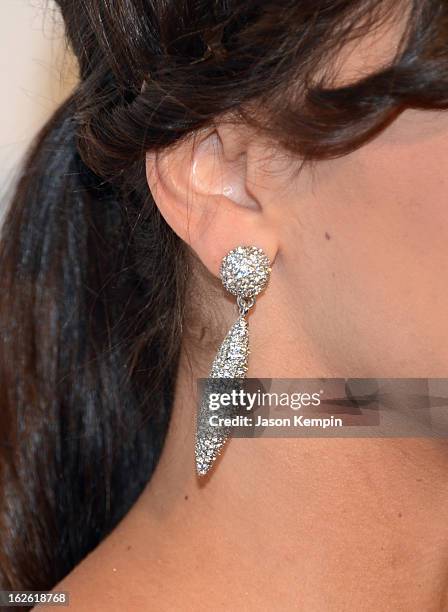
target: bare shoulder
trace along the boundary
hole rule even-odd
[[[100,612],[130,611],[135,609],[130,601],[129,606],[125,605],[126,598],[125,593],[128,580],[127,571],[118,572],[118,568],[114,566],[114,556],[110,554],[109,547],[105,541],[93,551],[68,575],[58,584],[53,588],[53,593],[65,592],[68,597],[70,612],[82,612],[89,610]],[[44,605],[33,608],[41,612],[55,612],[55,606]]]
[[[148,564],[148,559],[141,559],[141,551],[138,545],[138,528],[133,521],[125,520],[69,574],[58,584],[54,587],[53,592],[64,592],[68,594],[69,604],[68,609],[72,612],[84,612],[88,610],[94,612],[133,612],[137,610],[148,611],[158,609],[147,580]],[[58,609],[53,606],[44,605],[33,608],[41,612],[54,612]]]

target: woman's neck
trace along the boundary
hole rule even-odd
[[[430,439],[231,439],[209,478],[199,481],[195,475],[194,450],[196,398],[196,381],[190,360],[183,354],[179,371],[173,415],[165,447],[154,477],[126,518],[62,586],[76,594],[78,603],[93,597],[100,610],[120,610],[135,609],[192,610],[221,609],[274,610],[415,610],[438,611],[448,606],[446,591],[448,566],[446,528],[448,522],[447,445]],[[97,596],[101,590],[111,597]]]
[[[448,516],[448,488],[445,484],[448,464],[446,444],[425,439],[231,439],[209,478],[198,482],[194,464],[194,436],[196,401],[196,382],[191,375],[191,360],[183,360],[180,368],[172,423],[164,452],[155,476],[137,505],[135,512],[143,526],[139,539],[148,556],[141,573],[159,573],[157,584],[166,586],[156,594],[161,598],[170,583],[187,609],[237,609],[246,602],[248,609],[276,609],[333,610],[352,609],[438,609],[445,593],[447,568],[445,535]]]

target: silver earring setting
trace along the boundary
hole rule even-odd
[[[260,247],[252,246],[239,246],[232,250],[223,258],[220,269],[220,277],[225,288],[231,293],[237,297],[237,304],[239,311],[239,316],[225,337],[212,364],[207,386],[198,413],[195,454],[196,458],[196,468],[198,475],[206,475],[216,459],[229,436],[230,428],[226,427],[218,427],[210,425],[210,414],[208,399],[210,392],[223,390],[223,384],[216,380],[231,379],[244,379],[248,368],[249,346],[249,332],[247,318],[248,313],[255,303],[255,298],[267,285],[271,270],[269,259]]]

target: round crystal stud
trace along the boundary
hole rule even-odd
[[[254,246],[240,246],[230,251],[223,259],[221,264],[220,273],[221,279],[225,288],[234,295],[244,298],[249,298],[258,295],[264,288],[268,282],[271,269],[270,266],[270,261],[262,249]]]

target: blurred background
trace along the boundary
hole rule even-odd
[[[76,81],[76,71],[75,64],[66,46],[61,18],[52,0],[0,0],[0,80],[1,84],[0,111],[0,219],[3,214],[20,167],[20,162],[33,137],[60,102],[68,96]]]

